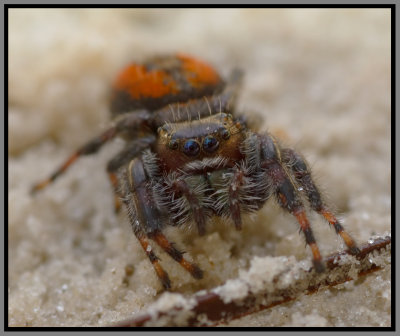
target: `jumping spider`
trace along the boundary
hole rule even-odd
[[[157,57],[144,64],[132,64],[122,71],[114,84],[111,105],[114,122],[111,127],[79,149],[49,178],[35,185],[31,191],[40,190],[60,176],[79,156],[95,153],[106,143],[118,135],[126,140],[125,148],[108,163],[107,171],[115,191],[115,209],[119,209],[121,200],[126,206],[133,231],[151,262],[164,288],[169,289],[171,285],[168,275],[161,266],[149,243],[149,239],[154,241],[196,279],[202,278],[203,272],[198,266],[185,259],[182,254],[161,232],[166,225],[180,226],[194,221],[201,236],[205,234],[207,221],[212,216],[223,216],[232,220],[237,230],[242,228],[241,214],[259,210],[272,195],[282,208],[295,216],[312,252],[315,271],[322,272],[325,268],[306,213],[303,198],[307,199],[311,209],[322,215],[342,238],[352,254],[359,252],[355,242],[345,230],[323,200],[311,176],[309,167],[301,155],[289,148],[282,147],[273,135],[266,133],[258,134],[248,128],[244,119],[235,115],[235,98],[241,82],[242,73],[235,69],[225,83],[212,67],[187,55],[177,55]]]

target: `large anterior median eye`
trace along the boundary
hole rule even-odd
[[[203,148],[205,152],[211,153],[218,149],[219,145],[219,143],[217,139],[211,136],[208,136],[204,138],[203,144]]]
[[[187,141],[186,141],[183,148],[183,152],[188,156],[195,156],[199,153],[200,149],[199,143],[192,139]]]

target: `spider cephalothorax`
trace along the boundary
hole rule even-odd
[[[159,129],[157,145],[155,147],[155,151],[160,159],[160,163],[166,171],[186,170],[193,162],[202,162],[212,158],[220,158],[229,162],[231,166],[242,157],[239,147],[245,136],[242,123],[232,121],[232,116],[221,112],[215,115],[198,120],[171,124],[167,124]]]
[[[61,175],[79,156],[94,153],[105,143],[119,134],[126,140],[126,147],[109,162],[107,170],[116,193],[116,209],[119,209],[119,196],[126,206],[133,230],[165,288],[171,288],[170,280],[150,246],[148,238],[152,239],[196,278],[202,278],[202,269],[184,258],[182,253],[161,233],[166,225],[187,225],[192,222],[196,224],[200,235],[205,234],[207,224],[212,216],[220,216],[230,219],[238,231],[242,226],[242,214],[257,211],[272,195],[280,206],[296,218],[313,255],[314,268],[320,273],[325,268],[306,214],[305,199],[310,208],[321,215],[331,224],[353,254],[359,253],[356,244],[326,205],[312,179],[309,167],[301,155],[289,148],[282,147],[274,137],[267,133],[259,134],[248,128],[243,118],[236,118],[235,99],[242,76],[240,71],[233,71],[226,84],[210,66],[193,58],[183,55],[157,57],[144,65],[131,65],[122,72],[115,83],[111,110],[116,118],[113,126],[78,150],[48,179],[34,186],[33,191],[41,189]]]

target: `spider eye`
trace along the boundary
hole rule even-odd
[[[219,143],[217,139],[211,136],[206,136],[203,142],[203,148],[206,152],[211,153],[218,149],[219,145]]]
[[[178,147],[178,141],[176,140],[171,140],[168,144],[169,148],[173,150],[176,150]]]
[[[183,152],[188,156],[195,156],[199,153],[200,149],[199,143],[192,139],[187,141],[186,142],[183,147]]]
[[[230,138],[230,133],[228,129],[222,127],[222,128],[219,129],[219,132],[221,136],[224,140],[226,140]]]

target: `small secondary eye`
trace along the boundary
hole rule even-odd
[[[200,149],[199,143],[194,140],[191,139],[191,140],[186,141],[185,145],[184,143],[183,152],[188,156],[195,156],[199,153]]]
[[[173,150],[176,150],[178,147],[178,141],[176,140],[171,140],[168,144],[169,148]]]
[[[203,142],[203,148],[205,151],[210,153],[213,152],[218,149],[219,145],[219,143],[217,139],[211,136],[206,136]]]
[[[222,127],[219,129],[219,133],[224,140],[226,140],[230,138],[230,133],[228,129]]]

